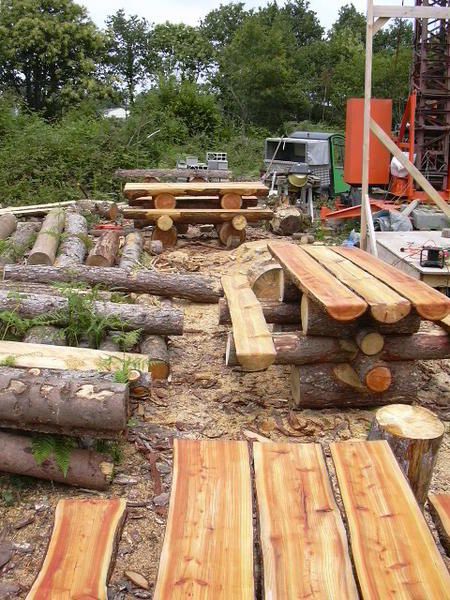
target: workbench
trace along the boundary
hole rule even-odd
[[[450,266],[445,265],[443,269],[424,267],[420,266],[420,249],[424,246],[435,246],[450,250],[450,238],[443,238],[440,231],[411,231],[407,232],[376,232],[376,240],[378,253],[378,257],[382,260],[413,277],[423,281],[432,287],[437,288],[446,288],[450,287]]]

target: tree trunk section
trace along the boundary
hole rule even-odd
[[[138,265],[143,251],[143,237],[138,231],[127,235],[125,239],[125,244],[123,248],[118,267],[126,270],[131,270]]]
[[[115,177],[123,178],[133,180],[142,178],[151,180],[152,181],[157,181],[161,178],[177,179],[186,178],[186,179],[196,173],[195,169],[119,169],[115,171]],[[200,176],[210,179],[230,179],[232,172],[229,170],[216,170],[207,169],[199,171]]]
[[[155,241],[160,241],[164,248],[172,247],[176,246],[178,233],[177,229],[174,225],[167,231],[161,229],[155,226],[152,232],[152,241],[157,242]]]
[[[119,249],[119,233],[116,231],[107,231],[98,239],[94,247],[90,252],[86,261],[87,266],[108,267],[112,267],[115,262],[115,258]]]
[[[63,230],[65,218],[64,210],[59,209],[53,209],[48,214],[44,220],[36,240],[28,258],[28,265],[53,265],[60,239],[60,236]]]
[[[176,198],[174,195],[167,193],[162,193],[157,195],[154,199],[154,207],[157,209],[174,209],[176,206]]]
[[[73,211],[67,211],[65,218],[64,238],[61,243],[58,251],[58,255],[55,262],[55,266],[60,267],[67,267],[76,264],[82,264],[87,253],[86,240],[88,232],[88,226],[85,217],[78,213]]]
[[[306,227],[310,225],[310,220],[300,210],[293,206],[286,206],[279,208],[275,211],[274,216],[270,222],[270,227],[275,234],[284,236],[288,236],[298,232],[303,231]]]
[[[359,375],[361,382],[373,392],[381,393],[388,390],[392,383],[392,374],[389,365],[375,357],[371,357],[360,355],[351,363]],[[408,366],[409,362],[404,364]]]
[[[23,342],[58,346],[66,346],[66,338],[63,330],[57,327],[49,325],[37,325],[30,328],[24,336]]]
[[[218,235],[221,243],[229,249],[235,248],[244,242],[246,238],[246,234],[245,230],[238,230],[234,228],[231,222],[227,222],[221,224],[218,229]]]
[[[385,337],[385,342],[383,350],[379,356],[383,360],[389,361],[410,360],[437,360],[450,358],[450,336],[440,331],[428,333],[420,331],[412,335],[390,335]]]
[[[242,205],[242,195],[230,192],[225,194],[220,197],[220,205],[222,209],[240,209]]]
[[[260,304],[263,311],[264,317],[267,323],[284,324],[289,324],[301,326],[300,321],[300,306],[297,304],[291,304],[278,302],[262,301]],[[225,297],[219,300],[219,325],[226,325],[231,323],[231,318],[228,303]]]
[[[97,214],[103,218],[109,220],[114,221],[118,218],[119,211],[118,207],[116,203],[111,201],[99,201],[87,199],[77,201],[76,205],[83,211],[90,212],[94,214]]]
[[[283,293],[283,282],[282,269],[276,262],[271,259],[264,259],[266,260],[252,262],[247,272],[247,276],[249,284],[256,296],[260,300],[264,300],[281,301]]]
[[[170,372],[170,363],[169,354],[166,341],[164,337],[153,335],[147,335],[142,340],[140,344],[140,351],[148,357],[149,361],[149,369],[154,380],[167,379]]]
[[[362,353],[368,356],[372,356],[380,353],[383,349],[385,341],[383,336],[379,332],[368,329],[362,329],[355,335],[355,340]]]
[[[156,226],[162,231],[166,232],[170,230],[174,225],[174,223],[171,217],[167,215],[163,214],[164,215],[160,216],[156,222]]]
[[[194,302],[217,303],[219,298],[224,294],[219,282],[213,279],[191,273],[183,274],[169,274],[151,270],[144,270],[131,274],[121,269],[112,269],[97,267],[75,266],[67,269],[50,267],[36,267],[13,265],[6,265],[4,269],[4,279],[31,283],[78,282],[84,282],[91,286],[101,285],[119,291],[152,294],[162,296],[186,298]]]
[[[14,264],[20,259],[31,246],[40,227],[40,223],[28,222],[23,223],[18,223],[17,228],[12,235],[10,239],[11,247],[4,251],[0,256],[0,268],[7,264]]]
[[[428,409],[418,406],[404,406],[400,404],[389,405],[378,410],[372,423],[372,427],[368,437],[369,440],[387,440],[402,470],[409,482],[419,505],[423,508],[426,501],[434,467],[445,430],[443,423]]]
[[[16,216],[10,213],[0,215],[0,239],[3,240],[7,239],[16,229],[17,225],[17,220]]]
[[[41,465],[37,464],[32,452],[32,442],[30,437],[3,432],[0,432],[0,444],[2,448],[0,455],[0,471],[47,480],[54,481],[88,489],[107,490],[113,476],[113,464],[111,459],[99,453],[89,450],[75,449],[71,451],[69,467],[66,478],[57,464],[53,456],[46,459]]]

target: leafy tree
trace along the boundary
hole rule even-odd
[[[146,73],[145,64],[145,59],[148,51],[150,31],[150,26],[146,19],[133,15],[127,18],[123,9],[107,18],[108,55],[109,71],[116,77],[120,89],[125,89],[127,98],[132,105],[134,101],[136,86],[142,83]]]
[[[104,45],[104,38],[87,16],[85,9],[71,0],[3,0],[0,5],[0,83],[7,88],[12,89],[22,98],[30,109],[41,112],[45,117],[52,118],[60,114],[64,106],[75,103],[87,95],[104,94],[96,77],[96,61],[99,57]]]
[[[306,46],[314,42],[321,40],[324,33],[324,29],[321,25],[316,13],[310,9],[310,2],[307,0],[291,0],[285,4],[281,12],[289,19],[298,47]]]
[[[349,33],[355,39],[365,44],[366,32],[366,18],[364,14],[356,10],[352,2],[341,7],[338,12],[338,17],[336,21],[332,26],[329,36],[331,38],[338,34]]]
[[[231,41],[236,32],[240,27],[246,18],[253,13],[244,9],[245,5],[243,2],[234,3],[222,4],[216,9],[209,12],[201,23],[200,28],[205,36],[216,50],[223,50]]]

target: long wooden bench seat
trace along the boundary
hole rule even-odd
[[[268,187],[259,182],[221,182],[217,183],[195,182],[189,182],[187,183],[126,183],[124,187],[124,194],[126,198],[135,198],[145,196],[151,196],[155,197],[161,194],[170,194],[174,196],[191,195],[216,195],[220,196],[229,193],[233,193],[242,196],[256,195],[257,196],[267,196],[269,191]]]

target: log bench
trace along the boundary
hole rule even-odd
[[[126,183],[124,187],[124,194],[127,199],[149,196],[156,198],[161,194],[168,194],[173,197],[180,196],[197,196],[214,195],[222,198],[227,194],[234,194],[240,196],[250,196],[255,195],[259,197],[267,196],[269,191],[268,187],[258,182],[226,182],[214,183],[200,182],[178,183],[155,183]]]

